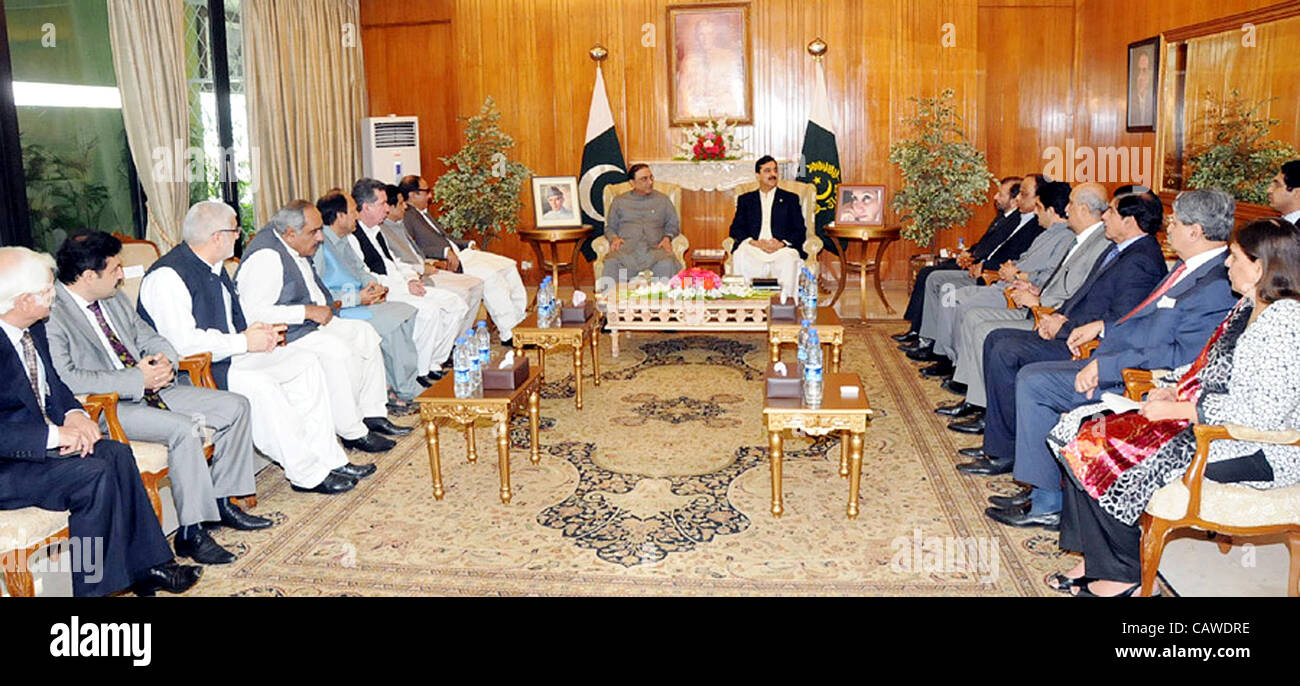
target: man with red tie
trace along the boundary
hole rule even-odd
[[[1045,442],[1060,414],[1097,399],[1102,391],[1118,391],[1123,388],[1122,370],[1130,367],[1150,369],[1173,369],[1191,363],[1235,302],[1224,261],[1234,221],[1235,202],[1229,194],[1211,188],[1180,192],[1175,202],[1167,236],[1180,261],[1141,303],[1114,321],[1096,320],[1074,328],[1066,342],[1071,350],[1099,337],[1102,341],[1089,360],[1033,363],[1022,368],[1016,378],[1015,480],[1033,487],[1029,502],[1020,507],[1007,509],[990,508],[986,513],[995,520],[1016,526],[1057,524],[1062,503],[1061,473]]]

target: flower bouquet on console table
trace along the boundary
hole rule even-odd
[[[725,120],[698,124],[683,131],[685,138],[678,146],[679,152],[674,158],[680,160],[703,161],[736,160],[741,159],[742,155],[735,128]]]

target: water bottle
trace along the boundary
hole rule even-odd
[[[808,340],[807,360],[804,365],[803,386],[804,405],[811,407],[819,407],[822,399],[823,378],[822,371],[822,350],[816,330],[812,330]]]
[[[477,346],[477,353],[479,357],[481,365],[485,366],[489,364],[491,359],[491,342],[489,333],[485,321],[478,320],[475,335]]]
[[[806,285],[803,291],[801,303],[803,311],[803,317],[813,321],[816,317],[818,305],[818,292],[811,271],[805,266],[801,272],[804,281]]]
[[[453,351],[454,393],[457,398],[466,398],[471,396],[473,391],[470,373],[470,363],[467,342],[464,337],[458,337],[455,343]]]
[[[797,350],[798,362],[802,365],[806,363],[808,350],[808,341],[812,332],[811,323],[807,318],[801,321],[801,328],[797,340]]]
[[[543,278],[538,290],[538,319],[540,323],[549,320],[553,306],[550,287],[551,277],[547,276]]]

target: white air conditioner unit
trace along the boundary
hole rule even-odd
[[[371,117],[362,119],[363,172],[366,176],[388,183],[397,184],[403,176],[421,173],[419,141],[418,116],[390,116],[384,117]]]

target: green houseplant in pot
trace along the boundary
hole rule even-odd
[[[911,129],[911,136],[892,145],[888,161],[898,166],[904,186],[894,194],[891,204],[902,226],[902,236],[920,245],[931,245],[938,231],[965,224],[973,214],[972,206],[986,201],[989,187],[997,180],[989,171],[985,155],[966,138],[961,120],[953,104],[954,92],[948,88],[935,98],[908,98],[916,107],[915,115],[903,119]]]
[[[1212,95],[1203,122],[1210,134],[1209,140],[1194,149],[1188,163],[1192,170],[1187,182],[1189,188],[1216,188],[1229,193],[1240,202],[1267,205],[1268,197],[1267,188],[1281,164],[1300,155],[1290,144],[1269,138],[1270,129],[1280,121],[1266,116],[1269,99],[1251,103],[1246,101],[1237,90],[1232,90],[1226,98],[1214,99]]]
[[[514,232],[518,225],[518,213],[523,204],[519,198],[525,182],[532,172],[522,163],[508,159],[507,154],[515,145],[513,138],[501,130],[497,123],[501,116],[490,96],[476,115],[466,118],[465,144],[456,154],[441,159],[449,168],[434,184],[434,199],[443,209],[443,223],[458,239],[476,231],[485,245],[505,232]]]

